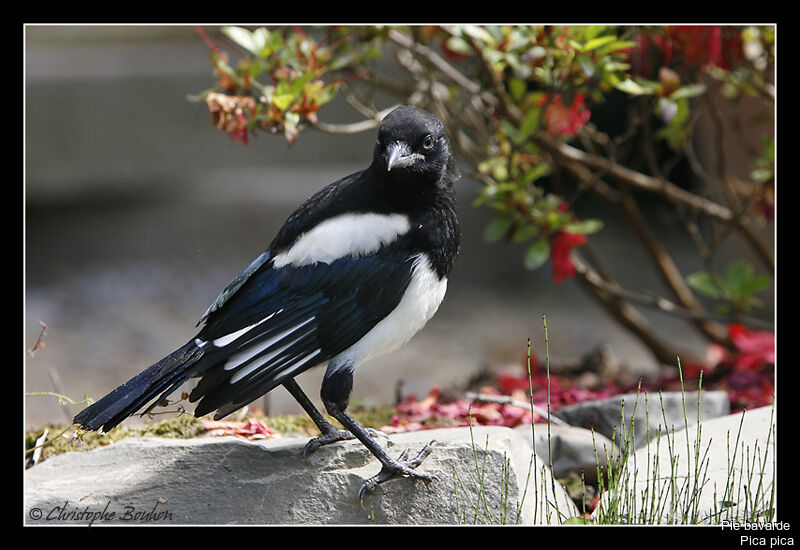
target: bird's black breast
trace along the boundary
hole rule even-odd
[[[455,208],[455,202],[454,197],[440,197],[431,205],[410,214],[411,228],[409,233],[413,248],[418,252],[424,252],[428,255],[431,266],[435,271],[440,279],[449,277],[451,271],[460,248],[461,232]]]

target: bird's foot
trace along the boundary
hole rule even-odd
[[[331,427],[331,429],[324,431],[322,435],[308,441],[303,451],[303,457],[307,460],[309,455],[321,447],[336,442],[352,439],[356,438],[349,430],[339,430]],[[384,433],[367,427],[367,432],[374,437],[382,436],[387,437]]]
[[[364,507],[363,498],[365,493],[372,490],[380,484],[403,477],[409,477],[427,482],[438,480],[437,476],[430,474],[424,474],[413,470],[431,453],[434,440],[428,443],[417,455],[413,460],[407,460],[409,451],[407,448],[396,460],[392,459],[383,463],[383,467],[378,474],[366,480],[360,489],[358,495],[361,506]]]

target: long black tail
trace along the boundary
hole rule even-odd
[[[88,430],[97,430],[102,426],[106,433],[158,395],[162,394],[145,412],[149,411],[160,401],[186,381],[191,375],[190,371],[203,355],[201,348],[191,341],[145,370],[75,416],[73,422]]]

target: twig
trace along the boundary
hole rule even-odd
[[[217,52],[221,50],[208,36],[203,29],[199,25],[195,25],[194,28],[197,33],[206,44],[209,50]]]
[[[359,103],[358,107],[351,103],[357,110],[366,116],[371,117],[359,122],[347,124],[331,124],[318,121],[313,123],[313,127],[322,131],[335,134],[349,134],[356,133],[372,129],[378,126],[383,118],[390,112],[398,106],[397,104],[380,111],[375,111]],[[357,101],[354,97],[352,101]]]
[[[24,395],[27,396],[45,396],[54,397],[58,398],[60,404],[67,403],[78,406],[90,405],[95,402],[89,396],[84,396],[84,400],[77,402],[66,396],[58,393],[52,392],[29,392]]]
[[[712,321],[726,323],[739,322],[761,330],[773,330],[772,323],[753,317],[741,315],[733,317],[714,314],[706,312],[694,312],[664,298],[647,294],[638,293],[624,289],[617,284],[606,281],[601,276],[582,261],[575,262],[575,256],[573,260],[576,265],[576,271],[583,276],[589,284],[604,292],[620,298],[654,308],[666,313],[692,321]]]
[[[409,37],[393,28],[388,34],[388,38],[393,42],[404,48],[411,50],[422,56],[451,80],[472,94],[478,94],[481,90],[479,85],[470,80],[444,60],[443,58],[425,46],[419,44]]]
[[[599,156],[589,154],[551,137],[544,132],[539,131],[531,136],[535,142],[560,158],[571,160],[582,164],[592,169],[601,171],[618,180],[640,189],[662,195],[677,203],[684,205],[726,222],[734,220],[734,214],[729,208],[689,192],[666,180],[651,177]]]
[[[762,261],[769,270],[774,270],[774,259],[772,251],[745,217],[727,207],[687,191],[666,180],[651,177],[599,156],[592,155],[552,138],[544,132],[539,131],[531,137],[536,143],[560,158],[574,161],[595,170],[601,170],[617,180],[643,190],[663,196],[672,201],[703,213],[721,221],[733,224],[742,234],[754,249]]]
[[[513,399],[509,396],[499,396],[466,392],[465,397],[473,401],[486,402],[510,405],[530,410],[537,414],[543,418],[547,419],[554,424],[564,426],[570,426],[567,422],[557,417],[551,415],[546,411],[532,404]]]
[[[71,425],[66,427],[66,428],[56,435],[45,441],[40,444],[41,436],[37,441],[35,446],[30,448],[26,450],[25,455],[29,454],[50,444],[69,430],[74,427]]]
[[[678,351],[661,340],[651,328],[646,318],[626,300],[629,296],[627,290],[618,293],[610,292],[607,281],[598,272],[586,263],[577,251],[573,251],[571,258],[575,267],[578,279],[590,293],[604,308],[613,317],[623,326],[635,334],[639,339],[651,352],[658,361],[667,365],[673,365],[676,356],[686,357],[694,354]],[[692,356],[691,361],[700,362],[698,357]]]
[[[724,125],[722,116],[716,103],[713,98],[713,91],[703,95],[703,99],[708,109],[714,131],[714,144],[716,152],[717,164],[717,173],[718,183],[725,193],[731,208],[736,209],[739,207],[738,197],[733,189],[727,173],[727,166],[725,150],[724,133]]]
[[[43,340],[44,336],[46,335],[46,331],[48,327],[46,323],[39,321],[42,328],[38,337],[34,345],[31,349],[27,351],[27,356],[32,357],[38,349],[45,347]]]
[[[627,218],[640,238],[663,279],[679,303],[689,312],[696,314],[697,318],[693,319],[696,325],[708,338],[717,343],[724,345],[728,343],[727,332],[723,327],[712,321],[708,320],[704,309],[691,290],[663,245],[653,234],[641,214],[635,202],[629,195],[622,202],[622,206]]]
[[[34,450],[32,458],[32,464],[35,465],[38,463],[41,456],[42,448],[46,440],[49,433],[49,429],[45,428],[42,434],[36,441],[34,445]]]
[[[62,387],[57,371],[54,368],[50,367],[47,372],[48,376],[50,379],[53,389],[59,394],[63,394]],[[67,424],[72,423],[72,418],[66,409],[62,407],[60,409],[63,416]]]

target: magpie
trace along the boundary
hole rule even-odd
[[[384,117],[380,124],[370,166],[322,188],[291,214],[266,250],[248,265],[221,292],[196,325],[203,325],[193,339],[76,415],[73,420],[85,430],[109,430],[137,411],[145,415],[189,379],[200,378],[188,397],[198,418],[215,410],[214,419],[221,419],[282,384],[312,419],[322,434],[305,445],[304,458],[322,445],[356,437],[383,464],[379,473],[364,482],[358,496],[363,505],[363,495],[381,483],[404,476],[429,482],[437,478],[414,469],[431,453],[432,440],[410,461],[407,450],[394,459],[373,438],[379,433],[363,427],[347,412],[355,368],[370,359],[399,348],[424,326],[441,304],[461,241],[453,184],[461,177],[443,124],[433,114],[413,106],[399,106]],[[326,411],[346,429],[338,431],[317,409],[295,381],[295,377],[317,365],[327,365],[319,392]]]

